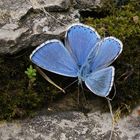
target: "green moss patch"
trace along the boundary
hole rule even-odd
[[[40,109],[48,104],[48,100],[50,102],[54,100],[57,96],[58,90],[51,85],[49,84],[36,72],[35,79],[33,78],[31,79],[30,77],[32,73],[30,75],[26,75],[27,69],[31,64],[29,57],[30,51],[29,53],[22,55],[21,54],[14,56],[0,56],[0,120],[4,119],[21,118],[34,115],[38,109],[39,111]]]

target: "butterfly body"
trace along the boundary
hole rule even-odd
[[[95,29],[86,25],[82,24],[75,24],[71,26],[70,26],[67,31],[65,37],[65,47],[62,42],[58,40],[54,40],[48,41],[39,46],[38,48],[34,50],[30,57],[31,61],[42,68],[51,72],[65,76],[72,77],[78,77],[79,84],[80,82],[81,84],[83,80],[84,81],[86,85],[93,93],[102,97],[107,97],[112,87],[114,79],[114,73],[115,69],[113,66],[109,66],[119,55],[122,51],[122,42],[114,37],[107,37],[103,39],[101,39],[99,35],[95,30]]]

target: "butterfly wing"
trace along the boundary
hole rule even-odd
[[[83,64],[85,61],[88,55],[91,50],[91,48],[94,48],[95,44],[100,40],[100,36],[99,35],[95,30],[95,29],[85,25],[81,24],[75,24],[71,26],[68,30],[65,37],[65,42],[66,46],[70,52],[72,56],[75,60],[76,61],[78,66],[84,65]]]
[[[91,53],[94,51],[91,51],[88,57],[88,61],[92,61],[87,63],[90,63],[90,66],[92,71],[96,71],[100,69],[104,68],[110,65],[119,55],[122,51],[122,42],[114,37],[107,37],[105,38],[96,44],[97,48],[96,55],[96,57],[94,53]],[[92,59],[91,59],[93,56],[94,54],[94,58]]]
[[[77,76],[78,68],[74,60],[71,56],[67,49],[64,46],[60,41],[56,40],[50,40],[52,41],[48,41],[42,44],[36,49],[33,52],[30,57],[31,61],[38,66],[44,69],[54,73],[62,75],[71,77],[75,77]]]
[[[95,94],[99,96],[104,97],[108,96],[109,93],[112,87],[114,79],[114,69],[115,71],[114,67],[110,66],[110,67],[105,68],[95,72],[93,72],[90,74],[89,75],[85,80],[85,83],[88,88]]]

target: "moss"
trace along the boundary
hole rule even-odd
[[[99,19],[90,17],[86,18],[84,18],[82,22],[91,26],[95,28],[99,33],[102,37],[109,36],[114,36],[118,38],[123,42],[124,46],[123,52],[119,58],[118,58],[114,64],[116,68],[116,75],[115,80],[117,88],[117,95],[114,101],[113,102],[114,106],[120,106],[120,104],[126,104],[131,106],[137,104],[140,100],[140,96],[138,88],[140,83],[139,78],[140,80],[139,73],[139,66],[140,54],[139,56],[140,46],[140,2],[136,1],[130,1],[129,3],[123,6],[119,7],[111,7],[115,9],[113,11],[110,15],[106,15],[106,17],[102,18]]]
[[[15,118],[22,118],[28,116],[28,117],[33,115],[37,112],[35,111],[38,110],[43,107],[47,105],[49,99],[50,102],[56,98],[54,97],[57,97],[58,90],[57,90],[52,86],[49,84],[48,86],[46,81],[37,73],[36,77],[36,79],[31,86],[31,81],[25,73],[26,69],[32,64],[29,60],[29,55],[31,52],[26,53],[28,54],[22,54],[24,55],[19,54],[15,56],[0,56],[0,70],[1,68],[0,77],[0,120],[5,119],[9,120]]]

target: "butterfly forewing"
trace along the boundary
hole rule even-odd
[[[78,72],[78,68],[74,60],[71,56],[67,49],[64,46],[60,41],[56,40],[51,40],[46,42],[41,45],[36,49],[33,52],[30,57],[31,61],[37,65],[38,66],[44,69],[54,73],[66,76],[72,77],[76,77]]]
[[[75,60],[76,61],[78,66],[82,66],[84,63],[88,55],[91,50],[92,49],[93,49],[95,45],[100,39],[100,37],[96,31],[92,28],[88,26],[81,24],[74,24],[76,25],[72,25],[68,30],[66,34],[66,38],[65,43],[66,47],[70,52],[72,56]]]
[[[98,47],[96,52],[96,56],[95,53],[91,53],[93,52],[91,51],[88,57],[88,59],[92,58],[93,55],[95,55],[95,56],[92,60],[88,60],[87,63],[90,63],[90,66],[92,71],[96,71],[106,67],[110,65],[119,55],[122,51],[122,45],[121,41],[117,39],[114,37],[107,37],[103,39],[99,42],[98,41],[97,47]]]

